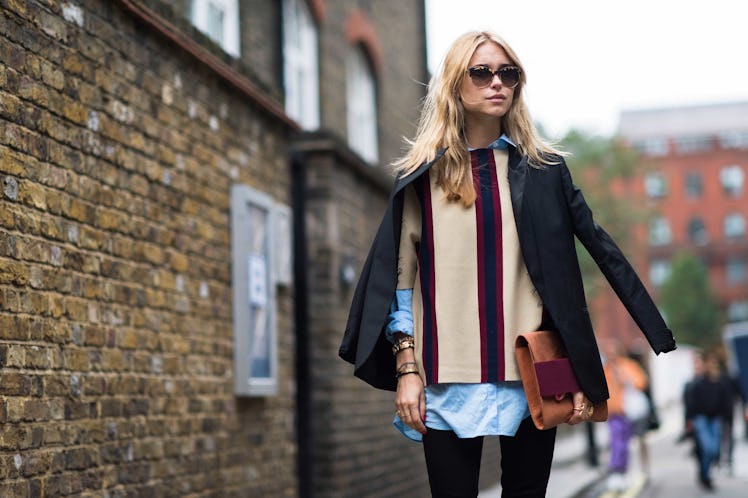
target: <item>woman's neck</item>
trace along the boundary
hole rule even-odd
[[[477,121],[472,119],[470,123],[466,123],[465,132],[465,137],[467,144],[470,148],[485,148],[497,139],[501,134],[501,122],[493,119],[489,121]]]

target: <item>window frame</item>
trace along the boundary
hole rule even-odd
[[[240,0],[191,0],[190,7],[190,21],[202,32],[211,39],[221,46],[224,51],[236,58],[241,57],[241,43],[239,9]],[[220,7],[224,14],[221,39],[217,39],[210,31],[208,11],[211,5]]]
[[[308,131],[318,129],[320,125],[319,60],[319,36],[318,29],[306,0],[282,0],[282,35],[284,96],[286,113],[300,125],[303,129]]]
[[[726,239],[731,239],[731,240],[744,238],[746,233],[746,223],[745,216],[739,212],[730,212],[725,215],[723,222],[724,235]],[[739,224],[740,230],[734,231],[733,227],[737,227]]]
[[[234,391],[237,396],[275,396],[278,392],[277,285],[291,285],[293,263],[292,258],[292,223],[290,206],[275,203],[269,195],[243,184],[234,184],[231,188],[231,237],[234,363]],[[252,358],[257,356],[252,348],[252,311],[260,309],[264,310],[266,346],[263,351],[268,362],[268,375],[257,376],[252,374]],[[250,209],[257,209],[265,213],[262,229],[262,254],[252,253],[252,247],[258,245],[250,214]],[[262,259],[262,271],[253,274],[261,274],[264,281],[252,291],[251,260],[256,266],[258,258]],[[263,291],[265,295],[257,298],[252,295]]]
[[[349,46],[346,56],[346,102],[347,134],[349,146],[371,165],[378,162],[379,154],[377,81],[372,67],[363,45],[356,44]]]
[[[650,219],[648,233],[648,239],[650,246],[657,247],[668,246],[672,241],[672,228],[668,219],[663,216],[656,216]]]

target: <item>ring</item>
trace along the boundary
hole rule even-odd
[[[588,410],[587,412],[587,416],[591,418],[594,412],[594,405],[590,405]]]
[[[402,417],[401,412],[398,410],[395,411],[396,416],[403,418]]]

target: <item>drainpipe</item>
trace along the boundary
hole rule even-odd
[[[310,498],[313,494],[313,460],[312,401],[308,317],[307,269],[308,265],[307,241],[305,228],[306,200],[306,157],[302,151],[293,151],[291,159],[294,272],[294,323],[296,334],[296,410],[297,452],[298,494],[299,498]]]

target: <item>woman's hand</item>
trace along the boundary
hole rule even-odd
[[[592,415],[594,409],[593,405],[585,396],[583,392],[577,392],[572,395],[573,407],[572,417],[566,422],[570,425],[575,425],[581,422],[588,421]]]
[[[427,433],[424,423],[426,412],[425,393],[423,381],[418,373],[412,373],[399,377],[397,386],[396,401],[397,413],[401,420],[408,426],[423,434]]]

